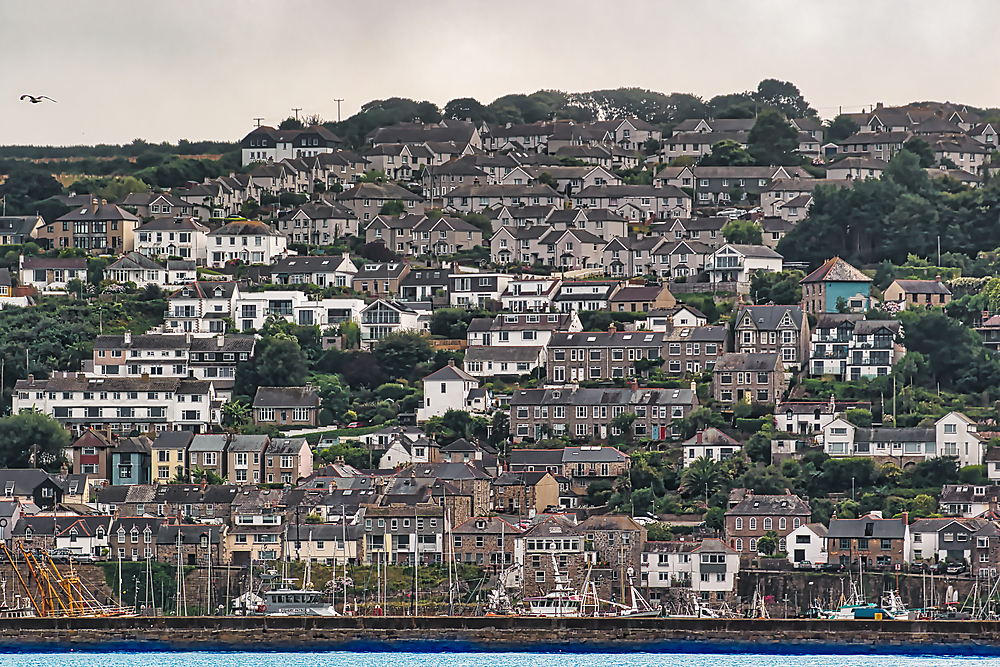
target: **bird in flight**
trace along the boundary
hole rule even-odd
[[[47,100],[51,101],[55,103],[56,101],[49,97],[43,95],[39,96],[34,96],[25,94],[20,97],[20,100],[28,99],[31,103],[36,104],[42,102],[42,100]]]

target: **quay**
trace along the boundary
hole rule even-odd
[[[352,617],[274,616],[215,617],[47,618],[0,619],[0,651],[213,650],[300,651],[305,650],[434,651],[684,652],[809,653],[879,653],[1000,655],[1000,621],[950,621],[654,618],[648,619],[496,617]]]

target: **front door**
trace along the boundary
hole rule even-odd
[[[805,560],[805,549],[794,549],[794,562],[800,562]]]

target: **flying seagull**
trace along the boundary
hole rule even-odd
[[[20,100],[28,99],[31,103],[36,104],[42,102],[42,100],[48,100],[54,102],[57,102],[53,99],[44,95],[40,96],[34,96],[25,94],[20,97]]]

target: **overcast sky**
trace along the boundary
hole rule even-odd
[[[704,97],[754,88],[763,77],[793,81],[824,118],[882,101],[887,105],[927,99],[958,101],[978,106],[1000,106],[1000,53],[990,38],[1000,16],[998,0],[572,0],[339,1],[333,0],[97,0],[7,0],[0,11],[0,144],[62,145],[191,139],[239,140],[253,125],[254,116],[274,126],[295,107],[335,120],[340,97],[344,119],[370,99],[400,96],[444,104],[454,97],[473,96],[485,104],[503,94],[553,88],[569,91],[635,86],[666,92],[689,92]],[[51,96],[57,103],[31,104],[17,100],[22,93]]]

